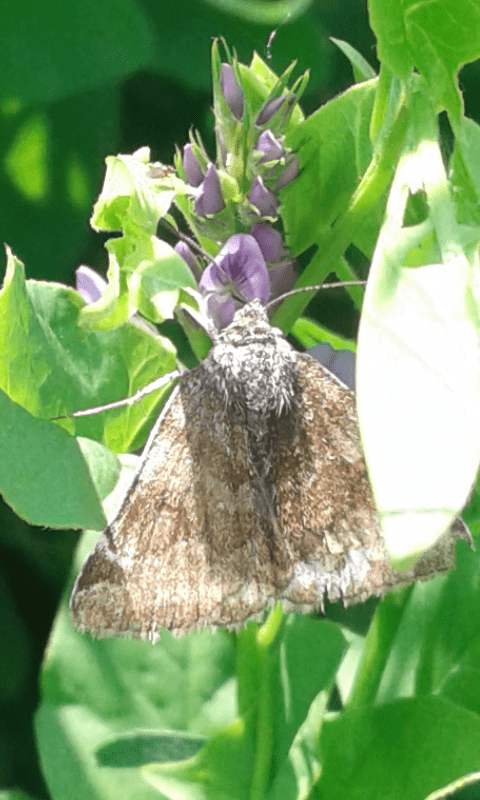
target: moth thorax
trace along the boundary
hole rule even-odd
[[[211,353],[211,377],[217,392],[222,395],[227,406],[233,404],[259,415],[264,416],[274,413],[278,416],[284,411],[290,408],[294,400],[296,381],[296,357],[288,342],[280,336],[268,336],[259,340],[249,339],[247,344],[216,344]]]

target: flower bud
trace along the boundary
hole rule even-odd
[[[76,288],[79,293],[86,304],[94,303],[102,296],[103,292],[107,285],[106,281],[94,270],[86,266],[82,265],[75,271],[76,279]]]
[[[229,63],[222,63],[221,67],[220,82],[220,86],[226,102],[233,116],[239,121],[243,119],[244,103],[244,98],[241,88],[238,83],[233,69]]]
[[[283,104],[291,98],[287,93],[277,98],[271,99],[258,114],[255,124],[258,126],[263,126],[272,119],[279,110]]]
[[[252,204],[258,209],[262,216],[276,216],[278,203],[277,199],[272,191],[267,188],[260,176],[256,176],[253,181],[250,192],[248,196]]]
[[[292,153],[291,155],[287,160],[286,166],[283,172],[280,176],[275,185],[275,190],[280,190],[293,181],[297,177],[299,173],[300,159]]]
[[[195,155],[193,147],[191,144],[186,144],[183,150],[183,156],[182,163],[187,183],[192,186],[197,187],[201,184],[204,178],[204,175],[196,156]]]
[[[273,134],[270,130],[265,130],[260,135],[255,146],[255,149],[263,153],[263,157],[261,158],[259,163],[264,163],[275,160],[279,160],[284,154],[284,150],[280,142]]]
[[[225,207],[219,179],[215,167],[211,163],[208,168],[198,194],[195,200],[194,207],[195,214],[201,217],[218,213]]]
[[[174,249],[181,257],[187,264],[191,270],[194,275],[197,279],[201,271],[199,263],[197,259],[188,245],[184,241],[180,241],[175,245]]]
[[[281,233],[270,226],[259,223],[253,227],[251,234],[258,244],[266,262],[272,263],[276,263],[282,260],[288,253],[284,246],[283,239]]]
[[[296,261],[290,257],[289,251],[285,248],[282,236],[280,232],[270,226],[260,223],[253,227],[251,234],[256,240],[267,263],[268,267],[270,286],[270,297],[273,298],[288,291],[294,286],[298,276]]]

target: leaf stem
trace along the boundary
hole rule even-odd
[[[357,709],[374,704],[387,661],[395,638],[412,591],[412,585],[398,591],[389,593],[378,606],[365,639],[363,653],[359,663],[346,705],[350,709]]]
[[[271,611],[264,625],[258,628],[256,634],[257,656],[259,667],[259,681],[258,688],[255,761],[254,763],[250,791],[250,800],[264,800],[270,780],[273,738],[273,711],[271,677],[273,662],[269,651],[281,628],[284,617],[282,606],[279,602],[276,607]]]

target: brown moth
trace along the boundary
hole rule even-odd
[[[236,313],[233,322],[216,337],[210,355],[197,367],[181,377],[151,433],[133,481],[121,507],[85,563],[72,592],[71,609],[75,627],[98,636],[131,636],[157,641],[163,626],[178,635],[202,628],[239,628],[280,599],[285,609],[306,612],[323,609],[324,597],[350,605],[388,592],[391,588],[446,571],[454,565],[456,539],[471,539],[461,520],[408,572],[396,572],[388,563],[379,527],[358,434],[353,393],[312,357],[295,352],[278,329],[271,327],[260,301],[254,301]]]

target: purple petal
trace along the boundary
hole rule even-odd
[[[260,176],[256,176],[253,181],[251,189],[248,196],[253,205],[258,209],[263,216],[275,216],[277,211],[278,202],[273,192],[268,189]]]
[[[229,238],[212,263],[204,271],[199,287],[201,291],[210,291],[224,293],[226,286],[233,293],[240,295],[246,302],[259,298],[265,305],[270,293],[270,287],[268,271],[265,261],[259,246],[253,237],[247,234],[236,234]]]
[[[239,121],[243,119],[244,103],[244,99],[242,91],[237,81],[233,68],[227,63],[222,63],[221,68],[220,83],[220,87],[229,108],[234,117]]]
[[[193,147],[190,143],[184,146],[182,162],[187,183],[192,186],[197,187],[201,184],[204,178],[204,175],[196,156],[195,155]]]
[[[92,303],[99,299],[102,295],[107,283],[97,272],[90,268],[82,265],[76,271],[76,289],[87,304]]]
[[[230,294],[226,293],[216,293],[208,296],[207,303],[208,315],[213,321],[215,325],[219,330],[227,326],[232,322],[234,314],[239,304],[234,301]]]
[[[205,269],[202,275],[199,286],[200,291],[205,292],[223,292],[223,287],[231,284],[231,279],[221,267],[216,263],[212,261]]]
[[[194,203],[194,210],[197,215],[203,217],[217,213],[225,207],[219,179],[214,166],[210,163],[200,188],[200,191]]]
[[[260,135],[254,148],[264,154],[259,163],[264,163],[282,158],[284,154],[284,150],[280,142],[273,134],[270,130],[265,130]]]
[[[271,263],[280,262],[289,252],[285,249],[281,233],[273,228],[267,225],[259,223],[252,228],[251,235],[255,238],[266,261]]]
[[[297,177],[299,173],[300,159],[296,156],[292,154],[288,161],[286,166],[283,172],[277,181],[275,185],[275,189],[279,190],[287,185],[293,181]]]
[[[261,126],[269,122],[272,118],[278,111],[284,103],[288,100],[290,96],[285,94],[277,98],[268,101],[264,108],[260,111],[255,123],[257,126]]]
[[[269,275],[271,291],[270,298],[274,298],[288,291],[293,288],[298,277],[297,263],[293,258],[280,264],[277,264],[269,268]]]

